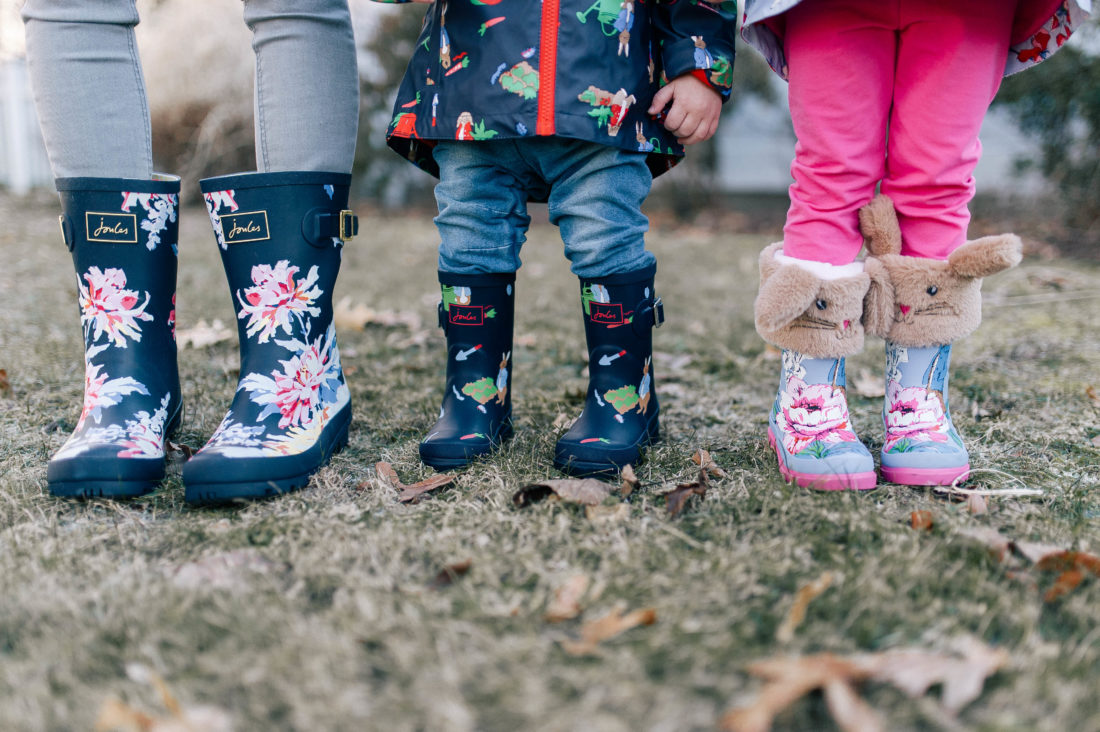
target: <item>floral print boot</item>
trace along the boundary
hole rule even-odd
[[[55,496],[128,498],[153,491],[165,476],[166,436],[179,425],[182,411],[174,332],[179,178],[160,176],[155,180],[72,178],[55,181],[62,201],[61,230],[74,261],[84,343],[85,383],[83,406],[74,432],[47,465],[49,491]]]
[[[207,444],[184,467],[185,501],[200,504],[258,498],[298,489],[347,442],[351,415],[350,394],[343,375],[333,322],[332,291],[339,269],[343,244],[357,232],[357,219],[347,208],[350,175],[318,172],[248,173],[203,180],[201,186],[220,251],[237,315],[241,357],[240,378],[232,406]]]
[[[947,392],[951,346],[906,347],[886,342],[886,394],[883,412],[885,435],[881,456],[881,471],[884,480],[903,485],[947,485],[967,478],[969,470],[968,453],[951,421]]]
[[[652,330],[664,321],[663,304],[654,291],[655,265],[642,270],[596,278],[582,278],[580,283],[582,306],[589,359],[589,377],[584,408],[580,416],[555,445],[554,465],[563,472],[575,475],[611,473],[640,460],[644,449],[659,438],[659,406],[655,391],[652,363]]]
[[[513,337],[515,273],[461,274],[439,272],[442,296],[439,306],[439,322],[447,341],[447,359],[445,389],[439,416],[419,446],[421,460],[437,469],[460,467],[493,450],[512,435],[511,406],[511,363]]]
[[[784,350],[780,385],[769,420],[768,439],[778,458],[780,471],[784,478],[801,486],[824,490],[873,489],[877,483],[872,455],[853,432],[846,401],[845,361],[843,357],[828,359],[811,358],[790,350]]]

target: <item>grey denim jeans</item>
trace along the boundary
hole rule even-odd
[[[23,8],[28,62],[35,101],[54,177],[151,178],[153,172],[150,118],[143,75],[134,35],[139,16],[133,0],[27,0]],[[297,171],[351,172],[358,124],[358,80],[355,46],[347,0],[243,0],[243,19],[252,32],[256,64],[255,95],[255,133],[257,168],[260,172]],[[182,74],[217,73],[216,69],[187,68],[187,39],[180,38],[179,55]]]

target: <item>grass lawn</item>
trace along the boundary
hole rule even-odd
[[[1041,489],[1042,497],[996,497],[982,516],[925,490],[883,484],[866,495],[823,495],[783,484],[763,435],[780,363],[752,331],[757,257],[766,239],[698,228],[667,229],[651,235],[668,322],[655,335],[654,371],[664,438],[637,471],[644,485],[617,509],[588,514],[579,506],[547,501],[519,510],[511,497],[520,486],[556,475],[550,464],[554,441],[581,406],[586,381],[578,290],[552,226],[533,227],[518,282],[513,392],[518,434],[508,446],[417,505],[405,505],[375,479],[374,463],[388,460],[407,484],[433,474],[418,460],[417,443],[437,414],[442,382],[443,337],[435,327],[435,237],[429,218],[362,218],[362,235],[347,248],[336,297],[405,313],[404,324],[339,333],[355,410],[350,444],[303,492],[237,509],[195,510],[183,505],[178,454],[160,491],[131,502],[54,500],[45,493],[46,462],[77,422],[84,375],[74,273],[57,231],[55,202],[0,199],[0,363],[10,387],[0,386],[0,729],[89,729],[110,697],[152,714],[167,714],[143,670],[157,673],[186,708],[213,706],[238,729],[535,730],[710,730],[730,708],[753,701],[762,684],[745,670],[750,661],[777,655],[945,648],[967,636],[1008,651],[1009,660],[956,719],[942,711],[937,690],[913,700],[886,684],[866,684],[860,691],[892,729],[1100,730],[1100,578],[1089,576],[1069,595],[1046,602],[1054,573],[1002,564],[967,532],[985,526],[1012,538],[1100,553],[1100,399],[1088,387],[1100,388],[1100,269],[1094,264],[1034,259],[985,283],[985,324],[952,354],[951,410],[977,469],[971,487]],[[186,416],[176,441],[198,449],[218,424],[237,384],[236,339],[180,353]],[[204,210],[182,214],[178,328],[218,318],[233,327],[234,315]],[[883,342],[873,340],[848,366],[854,426],[875,451],[881,445],[880,398],[860,396],[883,377]],[[614,608],[655,608],[657,621],[601,643],[595,656],[571,657],[559,642]],[[690,457],[702,446],[727,474],[671,519],[661,493],[698,472]],[[557,588],[578,573],[589,579],[579,618],[551,625],[543,616]],[[788,641],[775,639],[799,588],[830,572],[834,578]],[[810,695],[777,718],[782,729],[835,729],[820,695]],[[931,531],[910,528],[913,511],[932,512]],[[436,582],[444,567],[469,560],[468,573]]]

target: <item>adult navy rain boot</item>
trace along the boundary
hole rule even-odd
[[[654,292],[655,264],[645,269],[593,279],[581,278],[581,297],[589,359],[589,379],[583,413],[555,445],[554,466],[574,476],[611,473],[640,460],[643,449],[659,438],[659,407],[654,388],[652,360],[652,330],[664,321],[663,305]]]
[[[212,437],[184,466],[185,501],[197,504],[215,504],[275,495],[305,487],[310,477],[347,443],[351,415],[350,394],[342,372],[333,323],[332,291],[339,269],[343,245],[357,232],[358,220],[347,207],[350,175],[322,172],[241,173],[200,182],[220,250],[238,320],[241,361],[239,385],[231,407]]]
[[[179,425],[182,411],[174,329],[177,251],[179,179],[161,175],[154,180],[70,178],[55,181],[62,202],[61,229],[75,265],[85,351],[85,391],[82,411],[74,433],[47,465],[49,491],[56,496],[129,498],[153,491],[165,476],[166,437]]]
[[[511,408],[511,384],[515,273],[475,274],[459,274],[439,272],[442,298],[439,308],[439,322],[447,340],[447,359],[445,391],[439,417],[419,446],[420,458],[431,467],[441,469],[460,467],[493,450],[512,435]]]

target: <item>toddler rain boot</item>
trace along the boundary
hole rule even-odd
[[[47,465],[49,491],[56,496],[129,498],[153,491],[165,476],[166,436],[178,427],[182,412],[174,327],[178,221],[179,178],[160,176],[153,180],[70,178],[55,181],[62,202],[61,230],[75,265],[85,353],[85,387],[83,407],[74,433]]]
[[[981,322],[981,278],[1016,265],[1021,260],[1021,242],[1015,235],[993,236],[971,241],[958,248],[944,261],[901,255],[902,237],[891,199],[880,195],[860,211],[861,227],[871,253],[866,262],[873,281],[867,301],[869,321],[877,324],[872,331],[886,339],[886,395],[883,412],[885,436],[881,457],[881,470],[884,480],[903,485],[949,485],[969,475],[969,456],[950,418],[947,391],[951,344],[975,330]]]
[[[347,207],[350,175],[322,172],[243,173],[200,181],[218,244],[238,320],[241,363],[238,388],[230,409],[208,443],[184,465],[185,501],[198,504],[214,504],[274,495],[305,487],[310,477],[347,443],[351,416],[350,393],[344,379],[333,324],[332,292],[340,266],[342,246],[357,233],[358,220]]]
[[[581,278],[581,298],[589,360],[589,377],[584,408],[581,415],[555,445],[554,465],[563,472],[575,475],[611,473],[640,460],[643,449],[659,438],[659,407],[654,388],[652,361],[652,330],[664,321],[663,304],[654,291],[655,264],[645,269],[593,279]]]
[[[755,322],[759,335],[782,350],[782,373],[778,391],[769,418],[768,439],[777,456],[781,474],[788,481],[820,490],[863,490],[875,488],[876,480],[873,457],[853,432],[846,402],[845,357],[861,351],[865,334],[861,320],[870,279],[859,262],[840,266],[791,258],[782,254],[782,243],[771,244],[760,256],[761,285],[755,304]]]
[[[447,345],[447,359],[445,389],[439,417],[419,446],[420,456],[424,463],[438,470],[463,466],[494,449],[512,435],[510,382],[514,316],[514,293],[515,273],[463,274],[438,272],[443,296],[439,306],[439,323],[445,334]]]

